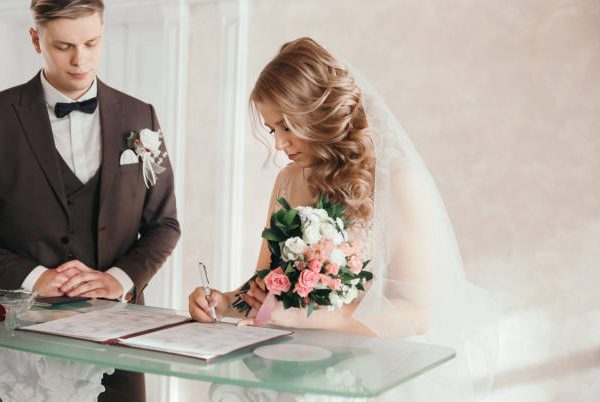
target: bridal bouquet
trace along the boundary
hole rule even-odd
[[[344,220],[343,205],[331,202],[328,198],[321,197],[315,208],[307,206],[292,208],[284,198],[277,199],[282,208],[271,215],[270,228],[263,230],[262,237],[267,241],[271,256],[270,268],[260,270],[247,282],[243,285],[233,305],[236,309],[247,314],[251,307],[241,299],[240,294],[248,291],[250,282],[258,277],[263,279],[269,293],[283,303],[284,308],[307,308],[307,316],[320,307],[325,306],[331,311],[357,299],[359,290],[364,291],[364,284],[373,278],[372,273],[364,269],[370,261],[363,261],[361,257],[361,245],[349,240],[345,228],[351,223]]]

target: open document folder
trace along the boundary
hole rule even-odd
[[[20,330],[51,334],[108,344],[116,344],[143,349],[158,351],[207,360],[247,347],[290,334],[292,331],[250,326],[238,326],[228,323],[205,324],[194,322],[187,316],[172,314],[161,314],[123,309],[106,309],[108,310],[95,311],[20,328]]]

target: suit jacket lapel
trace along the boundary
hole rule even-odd
[[[121,150],[125,141],[125,132],[122,126],[124,119],[124,106],[122,102],[114,96],[113,92],[104,84],[98,79],[98,96],[100,111],[101,132],[102,138],[102,156],[100,194],[100,210],[102,210],[103,203],[110,191],[111,185],[115,176],[118,172],[118,167]]]
[[[13,105],[31,148],[55,195],[61,203],[67,213],[66,197],[55,144],[46,104],[43,97],[43,91],[39,74],[30,81],[25,86],[22,93],[20,104]]]

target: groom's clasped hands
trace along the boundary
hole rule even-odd
[[[110,299],[117,299],[122,295],[123,291],[122,287],[115,277],[105,272],[102,272],[89,267],[82,262],[77,260],[72,260],[62,264],[56,268],[46,270],[39,278],[33,289],[43,296],[61,296],[65,295],[71,297],[100,297]]]

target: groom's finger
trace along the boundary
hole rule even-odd
[[[92,280],[82,284],[77,287],[72,291],[67,293],[68,297],[73,297],[84,296],[93,291],[104,289],[103,282],[96,280]],[[92,296],[95,297],[101,297],[105,295],[99,296]],[[92,297],[91,295],[87,297]]]
[[[61,273],[69,279],[75,275],[80,273],[81,271],[76,268],[68,268],[65,270],[61,271]]]
[[[56,268],[57,272],[62,272],[66,270],[74,268],[79,270],[82,271],[93,271],[93,269],[89,267],[80,261],[78,260],[73,260],[65,262]]]
[[[63,284],[60,289],[62,291],[70,296],[71,296],[70,292],[71,292],[78,287],[83,283],[91,281],[97,278],[97,272],[95,271],[93,272],[84,272],[76,274]]]

